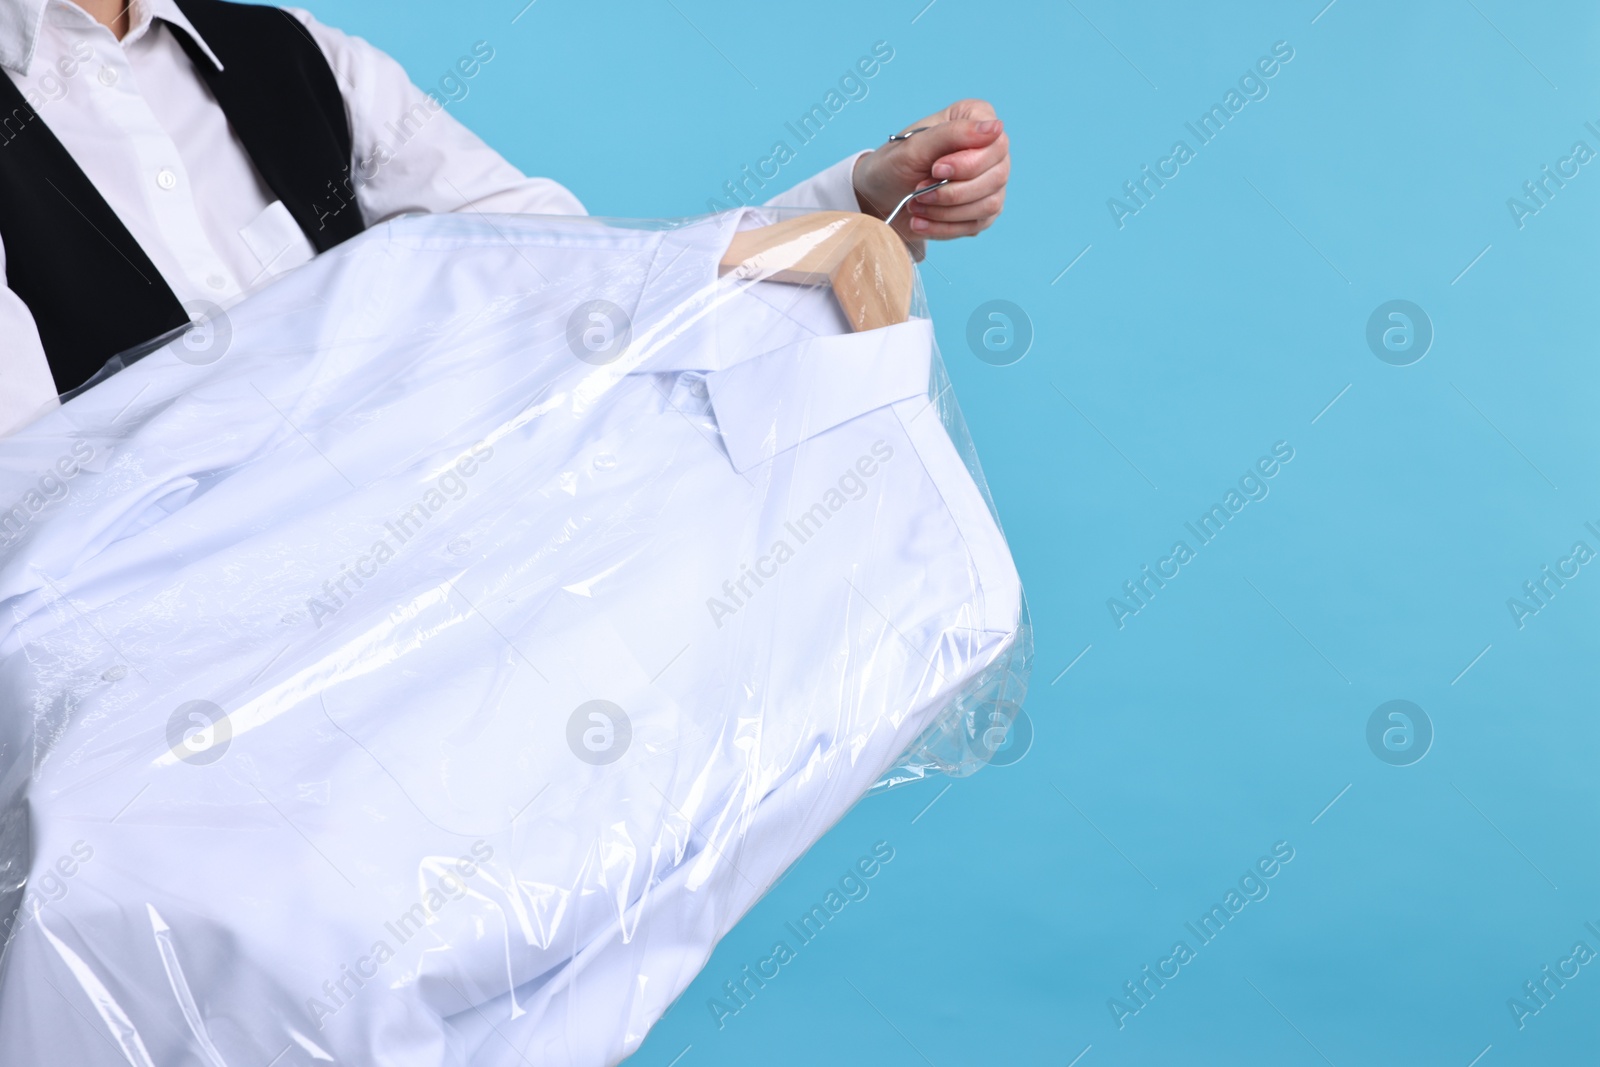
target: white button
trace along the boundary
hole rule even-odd
[[[119,79],[117,71],[112,66],[102,66],[99,71],[98,76],[98,80],[105,86],[114,86]]]
[[[213,290],[221,290],[225,288],[227,283],[225,278],[222,275],[214,273],[207,278],[207,283]]]
[[[170,190],[176,187],[177,181],[177,177],[174,171],[169,168],[162,168],[157,172],[156,179],[158,186],[165,190]]]

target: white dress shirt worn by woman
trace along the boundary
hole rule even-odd
[[[269,279],[313,258],[313,247],[261,178],[174,35],[158,19],[184,27],[214,61],[216,57],[172,0],[132,0],[129,31],[122,40],[69,0],[0,0],[0,64],[148,255],[181,303],[199,299],[227,307]],[[525,176],[413,84],[398,63],[365,41],[321,24],[305,11],[293,11],[323,53],[342,88],[353,141],[357,206],[369,225],[404,213],[470,211],[487,213],[584,214],[580,200],[554,180]],[[9,433],[55,405],[57,393],[33,319],[25,303],[7,287],[0,287],[0,434]],[[776,204],[852,211],[858,208],[852,185],[853,155],[770,202]],[[0,246],[0,277],[5,271],[5,250]]]

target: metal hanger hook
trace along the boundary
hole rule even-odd
[[[900,212],[911,200],[924,194],[947,185],[951,179],[943,179],[931,185],[913,192],[904,197],[886,219],[886,224],[892,225],[894,220]]]
[[[908,139],[915,134],[923,131],[931,127],[918,127],[904,133],[890,135],[887,141],[892,142],[903,141]]]

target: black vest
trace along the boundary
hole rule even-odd
[[[57,388],[64,393],[82,385],[114,355],[146,352],[188,326],[191,318],[138,243],[8,76],[0,71],[0,240],[4,244],[6,283],[28,307],[37,326]],[[213,95],[267,186],[283,203],[319,253],[361,232],[363,224],[353,200],[351,180],[352,139],[340,89],[324,56],[299,22],[281,9],[213,0],[178,0],[178,6],[225,67],[220,72],[184,29],[166,23]]]

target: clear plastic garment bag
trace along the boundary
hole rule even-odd
[[[679,222],[423,215],[390,222],[336,248],[138,359],[124,359],[59,409],[0,444],[0,966],[0,1062],[32,1065],[613,1064],[629,1054],[706,961],[716,943],[809,846],[874,786],[981,768],[1021,703],[1030,655],[1020,583],[943,371],[906,252],[880,222],[844,215],[789,216],[751,210]]]

